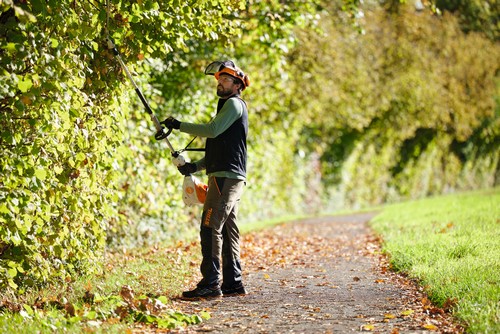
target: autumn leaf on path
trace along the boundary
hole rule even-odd
[[[415,311],[410,309],[408,310],[403,311],[402,310],[401,315],[405,316],[409,316],[413,314],[414,312]]]
[[[435,331],[439,330],[438,329],[438,327],[432,324],[426,324],[422,326],[424,328],[428,330]]]
[[[375,325],[371,324],[368,324],[361,326],[361,330],[364,331],[374,331],[375,329]]]

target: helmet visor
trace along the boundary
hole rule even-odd
[[[236,67],[233,61],[227,60],[225,61],[215,61],[211,63],[206,67],[205,71],[205,75],[214,75],[221,70],[226,67],[234,68]]]
[[[206,74],[204,75],[213,75],[218,72],[223,62],[221,61],[214,61],[207,66],[204,73]]]

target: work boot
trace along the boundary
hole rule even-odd
[[[185,291],[182,293],[182,297],[186,299],[196,300],[197,299],[207,299],[220,297],[222,296],[222,292],[220,288],[216,287],[201,287],[203,288],[198,287],[190,291]]]
[[[222,293],[224,297],[234,296],[245,295],[247,294],[247,292],[245,288],[242,284],[238,284],[238,285],[227,288],[225,287],[222,288]]]

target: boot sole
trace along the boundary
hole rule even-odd
[[[242,297],[248,295],[245,293],[246,294],[237,293],[234,293],[230,294],[223,294],[223,297],[238,297],[238,296]]]
[[[248,294],[248,292],[244,291],[246,292],[237,292],[227,293],[223,293],[223,297],[229,297],[240,296],[244,296]]]

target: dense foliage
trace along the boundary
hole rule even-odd
[[[98,266],[106,238],[114,230],[126,231],[123,225],[136,218],[128,213],[150,212],[161,216],[165,220],[183,220],[179,210],[169,210],[168,206],[176,207],[180,203],[171,173],[165,171],[167,163],[160,161],[158,144],[152,142],[147,120],[134,113],[120,69],[105,43],[105,28],[107,8],[97,2],[47,1],[14,2],[2,1],[1,32],[2,41],[1,58],[0,114],[2,151],[0,169],[2,177],[0,184],[0,248],[1,260],[0,286],[15,288],[20,280],[29,285],[55,277],[70,280],[71,274]],[[110,31],[117,44],[123,45],[122,53],[133,69],[141,70],[140,60],[147,57],[159,57],[174,50],[188,49],[187,42],[193,38],[208,41],[218,39],[218,35],[235,34],[235,23],[222,17],[237,9],[240,3],[236,1],[203,2],[195,10],[186,3],[171,1],[160,10],[158,2],[145,1],[132,4],[128,2],[113,3],[110,7]],[[133,178],[134,187],[129,187],[129,178]],[[163,198],[160,204],[154,197]]]
[[[165,145],[154,141],[151,126],[116,60],[105,44],[108,31],[159,117],[166,116],[173,110],[183,113],[194,108],[201,108],[201,118],[213,97],[205,97],[207,80],[200,85],[203,64],[222,55],[225,48],[233,52],[231,39],[240,36],[243,28],[268,36],[253,43],[250,39],[245,42],[261,48],[287,38],[287,34],[304,13],[307,4],[288,7],[276,2],[258,4],[242,1],[197,1],[195,7],[186,2],[170,1],[160,3],[153,1],[111,1],[110,6],[94,1],[6,1],[1,1],[1,22],[0,141],[2,149],[0,191],[0,288],[17,289],[20,282],[27,286],[55,279],[70,281],[73,274],[100,269],[99,260],[106,243],[118,243],[131,235],[135,240],[145,237],[149,242],[181,235],[198,214],[199,208],[186,209],[182,203],[180,189],[181,178],[171,163]],[[174,138],[173,142],[179,149],[186,138]],[[146,85],[150,76],[152,85]]]
[[[374,204],[397,200],[403,197],[418,197],[460,189],[487,187],[496,184],[499,163],[498,72],[499,46],[477,33],[464,34],[459,30],[457,20],[447,13],[441,17],[420,13],[411,6],[400,7],[397,15],[375,6],[366,6],[363,27],[365,34],[359,35],[348,26],[336,8],[332,7],[322,23],[323,36],[306,30],[301,34],[302,46],[291,53],[290,58],[296,79],[295,98],[302,102],[297,106],[298,112],[308,105],[308,122],[301,137],[311,148],[320,151],[325,181],[334,186],[333,191],[347,204]]]
[[[105,41],[108,31],[158,117],[174,116],[183,121],[207,121],[215,114],[215,79],[203,75],[204,66],[213,60],[231,58],[250,75],[251,85],[243,94],[250,106],[249,180],[241,208],[242,221],[292,213],[315,212],[323,209],[423,196],[458,189],[487,187],[495,184],[498,167],[498,73],[499,46],[479,33],[463,34],[455,17],[427,9],[416,14],[411,6],[398,1],[398,12],[372,2],[359,9],[357,1],[326,2],[323,6],[311,1],[242,1],[236,0],[196,1],[196,6],[176,0],[111,1],[108,8],[105,1],[0,0],[0,216],[0,288],[19,289],[56,279],[69,281],[77,273],[98,270],[103,248],[126,242],[152,242],[177,238],[196,227],[200,208],[183,206],[180,189],[182,179],[171,162],[165,143],[155,141],[152,124]],[[182,149],[191,138],[177,132],[169,138],[176,149]],[[203,140],[196,139],[192,146],[203,146]],[[362,8],[365,18],[352,14]],[[200,158],[191,151],[188,158]]]

